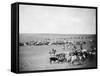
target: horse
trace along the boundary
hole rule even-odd
[[[55,55],[56,51],[55,49],[51,49],[53,50],[48,53],[52,56],[53,55]]]

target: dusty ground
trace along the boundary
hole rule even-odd
[[[57,45],[59,46],[53,45],[49,45],[51,46],[45,45],[43,46],[21,46],[19,49],[19,55],[20,57],[19,58],[20,62],[19,60],[20,66],[19,64],[20,68],[20,71],[29,71],[40,70],[44,70],[57,69],[61,69],[76,68],[82,68],[89,67],[93,66],[91,62],[90,63],[88,62],[82,65],[72,65],[68,63],[53,64],[50,64],[49,59],[50,55],[49,54],[49,50],[50,52],[52,48],[54,48],[58,51],[56,52],[63,52],[62,49],[63,48],[62,45]],[[69,51],[69,49],[66,49],[66,51]]]

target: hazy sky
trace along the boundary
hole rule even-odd
[[[27,5],[20,5],[19,18],[19,32],[22,33],[48,33],[65,34],[95,34],[96,32],[95,33],[96,26],[96,22],[95,18],[96,10],[94,9],[78,8],[61,7],[57,7],[43,6]]]

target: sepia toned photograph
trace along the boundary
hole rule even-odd
[[[58,70],[63,69],[67,70],[68,69],[89,68],[93,68],[97,67],[97,44],[96,25],[96,10],[95,8],[77,7],[69,7],[51,6],[35,5],[31,5],[19,4],[19,47],[19,55],[18,53],[19,59],[19,71],[25,72],[23,71],[31,71],[50,70]]]

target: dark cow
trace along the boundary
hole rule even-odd
[[[58,62],[58,58],[56,57],[51,57],[49,58],[50,60],[51,65],[53,63],[57,63]]]
[[[48,59],[50,59],[50,63],[61,63],[66,62],[65,53],[61,53],[59,54],[53,55],[53,56]]]

